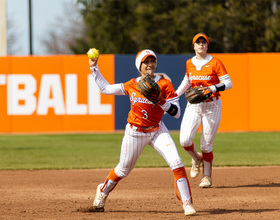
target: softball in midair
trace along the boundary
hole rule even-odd
[[[88,57],[91,59],[98,58],[99,56],[99,52],[96,48],[92,48],[88,50],[90,51],[87,52]]]

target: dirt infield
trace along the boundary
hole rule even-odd
[[[213,187],[208,189],[200,189],[198,185],[202,174],[196,179],[189,179],[197,215],[188,217],[184,216],[182,206],[174,195],[173,174],[169,168],[135,168],[129,176],[121,181],[107,199],[104,213],[94,213],[87,211],[92,203],[96,187],[99,183],[103,182],[110,169],[82,170],[52,170],[30,171],[0,171],[0,219],[68,219],[82,220],[91,219],[205,219],[280,219],[280,167],[254,167],[220,168],[213,168]],[[191,168],[186,168],[188,173]]]

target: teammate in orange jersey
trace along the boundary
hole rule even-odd
[[[141,76],[132,79],[125,83],[113,84],[109,84],[103,77],[98,68],[97,62],[99,58],[89,59],[90,70],[101,92],[105,94],[116,95],[128,95],[131,103],[131,109],[128,115],[127,123],[121,147],[120,160],[116,167],[112,169],[103,183],[98,185],[95,198],[93,204],[94,211],[104,211],[105,202],[109,194],[115,187],[119,181],[127,176],[135,166],[140,155],[146,145],[152,146],[166,161],[173,172],[175,180],[175,194],[183,205],[184,215],[194,215],[196,212],[193,205],[190,187],[185,169],[174,142],[168,130],[162,121],[162,117],[165,112],[178,119],[180,115],[180,108],[177,95],[172,84],[169,80],[154,74],[157,64],[157,58],[155,53],[149,49],[145,49],[138,53],[135,60],[135,64]],[[163,98],[159,104],[153,104],[142,95],[137,86],[137,82],[147,74],[150,74],[155,81],[159,86],[162,92]],[[178,189],[180,196],[177,195],[177,189]]]
[[[222,103],[219,97],[220,95],[220,91],[223,91],[232,88],[232,81],[223,64],[220,60],[208,54],[207,53],[209,42],[208,38],[204,33],[199,33],[193,37],[193,45],[195,53],[195,56],[186,62],[186,75],[176,91],[179,97],[187,91],[190,87],[206,87],[210,88],[213,94],[208,100],[198,104],[187,104],[181,124],[180,133],[180,142],[184,149],[189,153],[192,158],[191,178],[194,178],[198,176],[200,171],[200,164],[203,163],[203,177],[199,186],[202,188],[207,188],[212,186],[212,173],[213,153],[212,149],[213,141],[218,129],[220,123],[221,117]],[[196,148],[193,142],[194,136],[200,125],[202,123],[202,132],[200,142],[200,147],[202,154],[197,152]]]

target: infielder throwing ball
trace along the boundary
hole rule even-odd
[[[180,108],[177,95],[175,93],[174,87],[170,81],[154,74],[157,63],[157,58],[155,53],[150,50],[146,49],[139,52],[136,57],[135,62],[136,67],[140,73],[141,77],[133,78],[128,82],[110,85],[103,77],[98,68],[97,64],[98,58],[89,59],[90,70],[101,92],[105,94],[116,95],[128,95],[131,103],[131,109],[128,115],[127,123],[121,147],[120,160],[116,167],[111,170],[104,182],[98,185],[95,198],[93,204],[94,211],[104,211],[105,202],[110,192],[115,188],[119,181],[126,177],[135,166],[140,155],[146,145],[152,146],[166,161],[173,172],[175,180],[175,194],[183,205],[184,215],[194,215],[196,212],[193,205],[190,187],[185,169],[174,142],[168,130],[162,121],[162,117],[165,111],[177,119],[180,115]],[[145,88],[151,87],[152,92],[149,95]],[[177,195],[177,188],[180,195]]]
[[[222,103],[219,97],[221,91],[222,91],[232,88],[232,81],[223,64],[220,60],[208,54],[207,53],[209,42],[208,38],[204,33],[199,33],[193,37],[193,45],[195,53],[195,56],[186,62],[186,74],[182,82],[176,91],[179,97],[186,92],[189,87],[193,88],[200,87],[202,91],[207,91],[207,99],[202,102],[193,104],[189,101],[186,107],[184,115],[181,123],[180,134],[180,142],[184,149],[189,153],[192,158],[191,178],[197,177],[200,171],[200,164],[203,163],[203,177],[199,186],[202,188],[207,188],[212,186],[212,168],[213,158],[212,145],[220,123],[221,117]],[[201,123],[202,123],[202,132],[200,142],[200,147],[202,154],[197,152],[196,148],[193,142],[193,138]],[[187,99],[192,99],[192,97],[188,97],[188,91],[186,94]]]

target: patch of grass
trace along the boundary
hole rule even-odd
[[[52,135],[0,135],[0,170],[15,169],[78,169],[101,168],[111,168],[116,166],[119,160],[120,151],[123,133],[103,133],[101,134],[64,134],[60,135],[56,134]],[[280,165],[279,157],[280,153],[279,143],[280,143],[280,132],[245,132],[243,133],[218,133],[215,138],[213,150],[214,154],[214,166],[257,166]],[[135,167],[166,167],[168,166],[164,159],[150,146],[146,146]],[[185,165],[190,166],[191,158],[180,145],[179,140],[179,132],[170,132],[177,146],[178,151]],[[194,142],[199,152],[200,133],[195,134]]]

